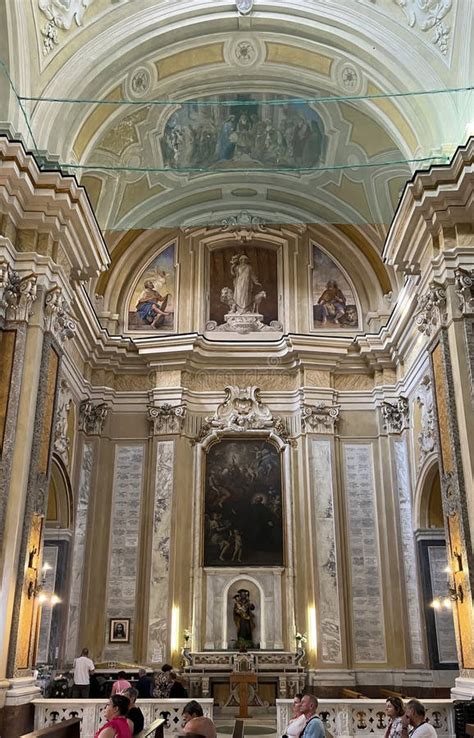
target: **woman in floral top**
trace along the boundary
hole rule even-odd
[[[385,710],[386,714],[389,719],[388,725],[385,733],[384,738],[400,738],[402,729],[401,717],[404,715],[404,706],[402,701],[399,697],[393,696],[395,697],[387,697]]]

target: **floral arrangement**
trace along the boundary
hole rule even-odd
[[[296,632],[295,637],[295,639],[300,645],[306,642],[307,642],[307,637],[306,633],[304,633]]]
[[[187,643],[191,637],[192,633],[191,630],[187,629],[184,629],[183,634],[184,641]]]

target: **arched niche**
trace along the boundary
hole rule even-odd
[[[425,462],[421,468],[414,499],[414,509],[415,535],[417,540],[420,580],[425,616],[427,641],[430,669],[457,669],[457,653],[452,608],[443,606],[448,602],[449,575],[446,570],[448,562],[445,535],[439,467],[437,454],[433,453],[426,457]],[[443,605],[439,608],[432,608],[432,602],[437,598]]]
[[[73,500],[69,475],[60,457],[55,454],[52,460],[50,481],[47,502],[47,512],[45,521],[42,560],[44,581],[43,593],[50,596],[54,593],[60,600],[53,608],[47,599],[41,609],[36,659],[37,663],[46,663],[55,667],[62,659],[65,644],[66,610],[70,545],[72,534]]]
[[[249,600],[254,606],[253,614],[254,626],[252,633],[252,639],[255,646],[265,648],[265,635],[264,631],[265,615],[264,609],[265,605],[265,598],[262,586],[257,579],[251,576],[240,576],[229,582],[224,592],[224,600],[227,604],[224,623],[223,634],[223,641],[227,644],[227,648],[233,648],[238,647],[237,640],[237,634],[234,619],[234,598],[240,589],[248,590],[249,594]]]

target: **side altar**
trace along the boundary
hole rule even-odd
[[[183,655],[185,662],[184,671],[187,676],[191,696],[213,697],[216,706],[241,708],[241,687],[242,679],[236,677],[251,673],[255,678],[248,680],[247,702],[249,707],[265,707],[275,704],[276,699],[289,698],[305,688],[306,674],[305,669],[301,664],[303,654],[283,651],[249,650],[242,654],[236,651],[192,652],[186,651]],[[249,661],[248,669],[244,668],[242,663],[238,663],[243,657]]]

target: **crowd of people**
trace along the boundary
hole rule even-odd
[[[433,726],[427,721],[425,708],[421,702],[415,699],[411,699],[404,705],[402,700],[396,696],[389,696],[386,701],[385,710],[388,720],[384,738],[412,738],[416,732],[416,738],[436,738],[437,734]],[[317,714],[318,700],[314,695],[304,695],[298,692],[293,699],[293,714],[288,724],[286,734],[281,738],[325,738],[325,728],[323,722]]]
[[[119,671],[116,680],[112,683],[111,695],[122,694],[133,687],[137,692],[138,698],[173,699],[187,698],[189,694],[171,665],[165,663],[159,671],[150,676],[145,668],[138,669],[138,678],[134,686],[128,679],[125,671]],[[89,698],[91,689],[91,678],[95,672],[95,665],[89,657],[88,649],[84,648],[79,656],[74,661],[73,683],[72,698]]]
[[[144,716],[136,702],[137,698],[175,699],[189,696],[171,665],[165,663],[159,672],[150,677],[145,669],[139,669],[137,683],[133,687],[124,671],[119,671],[113,684],[110,698],[104,712],[106,722],[96,733],[95,738],[130,738],[139,734],[144,729]],[[404,706],[402,699],[397,696],[389,696],[386,701],[385,710],[387,718],[387,725],[384,738],[413,738],[416,732],[416,738],[438,738],[435,729],[427,720],[424,705],[416,699],[409,699]],[[326,734],[325,725],[317,713],[319,701],[315,695],[298,693],[293,700],[293,715],[282,738],[325,738]],[[198,702],[192,700],[184,706],[182,716],[182,734],[188,738],[217,738],[215,726],[211,719],[204,716],[202,707]],[[81,654],[74,662],[74,686],[76,696],[89,697],[88,686],[95,667],[85,648]]]

